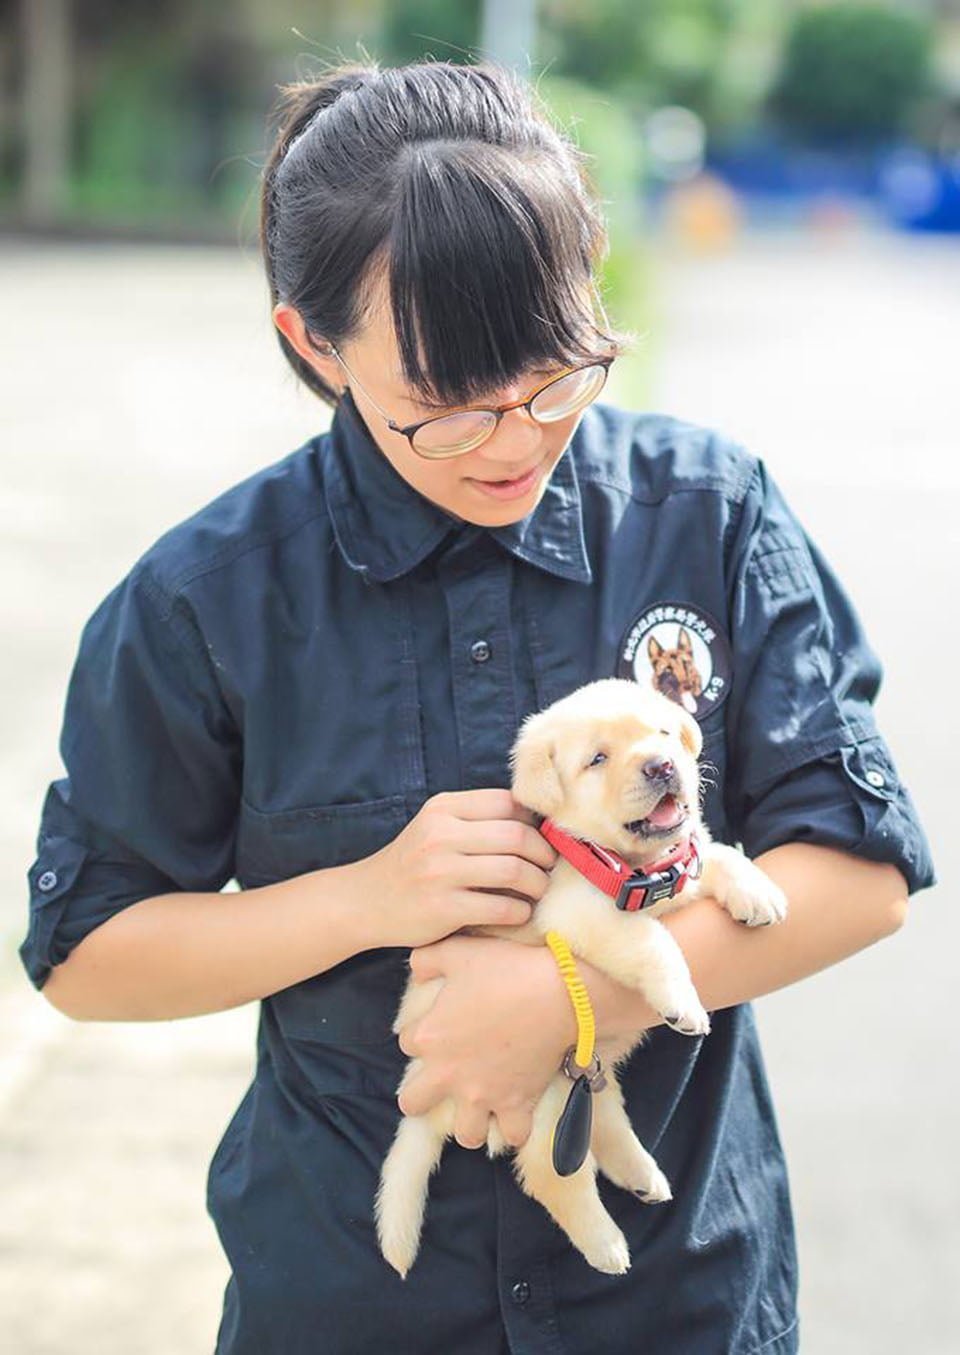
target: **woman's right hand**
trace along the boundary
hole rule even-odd
[[[529,919],[534,903],[544,895],[558,853],[534,826],[534,813],[515,800],[508,788],[482,788],[466,791],[445,791],[432,796],[395,839],[357,865],[366,872],[366,907],[377,914],[375,929],[378,946],[416,947],[426,945],[469,925],[520,925]]]

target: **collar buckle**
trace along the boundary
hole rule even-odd
[[[682,879],[685,879],[686,871],[678,865],[672,865],[668,869],[650,874],[635,873],[622,882],[615,901],[617,908],[624,911],[638,911],[674,896]]]

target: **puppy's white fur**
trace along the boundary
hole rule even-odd
[[[525,720],[511,752],[512,792],[517,800],[572,833],[618,851],[635,869],[654,864],[694,829],[703,847],[703,873],[675,897],[638,912],[621,911],[561,856],[554,864],[547,889],[525,925],[512,927],[480,926],[463,930],[541,946],[549,928],[563,936],[575,954],[627,986],[638,988],[672,1028],[688,1035],[706,1035],[711,1027],[678,944],[658,919],[702,893],[716,898],[736,919],[752,926],[781,921],[787,912],[782,891],[738,850],[711,841],[700,817],[700,726],[683,708],[654,690],[626,680],[608,677],[588,684]],[[631,1263],[625,1237],[602,1205],[595,1181],[598,1166],[611,1181],[649,1204],[671,1199],[670,1184],[630,1127],[614,1067],[647,1038],[644,1034],[595,1042],[608,1079],[604,1090],[594,1094],[591,1146],[583,1165],[568,1177],[560,1177],[552,1166],[551,1137],[570,1090],[570,1080],[559,1070],[537,1103],[528,1140],[514,1152],[513,1168],[521,1188],[543,1205],[593,1267],[610,1274],[624,1273]],[[445,1140],[453,1135],[455,1102],[448,1098],[421,1116],[404,1116],[383,1166],[375,1207],[378,1240],[384,1257],[404,1278],[418,1252],[430,1174],[438,1167]],[[687,816],[673,828],[636,827],[657,806],[669,784],[649,774],[656,758],[672,762],[675,776],[669,787]],[[431,1008],[444,979],[417,984],[410,978],[393,1027],[395,1033]],[[511,1150],[491,1116],[486,1148],[491,1158]],[[415,1057],[406,1068],[398,1093],[421,1064]]]

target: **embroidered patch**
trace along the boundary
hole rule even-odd
[[[650,606],[627,627],[619,647],[616,676],[655,686],[657,690],[680,704],[699,720],[718,707],[729,692],[732,670],[732,655],[728,639],[715,619],[701,608],[684,603],[659,602]]]

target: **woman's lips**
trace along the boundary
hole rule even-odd
[[[543,459],[522,476],[512,481],[484,481],[468,477],[471,483],[477,486],[480,491],[498,499],[510,499],[522,496],[532,488],[538,479],[543,463]]]

